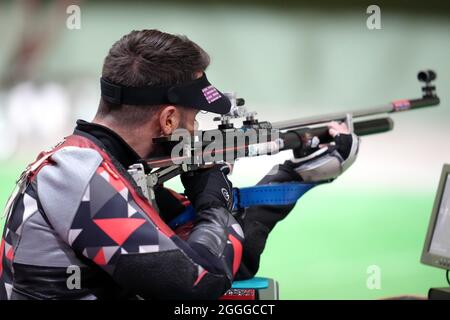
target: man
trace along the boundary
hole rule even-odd
[[[17,191],[12,195],[0,249],[0,299],[117,299],[218,298],[230,287],[233,280],[251,278],[258,270],[260,257],[268,235],[275,225],[289,213],[293,205],[252,207],[235,216],[231,212],[231,200],[224,193],[232,194],[232,186],[227,177],[228,167],[220,164],[181,177],[188,199],[164,187],[156,188],[156,206],[150,203],[127,171],[129,166],[149,157],[161,154],[159,147],[152,142],[152,138],[170,135],[177,128],[194,129],[195,117],[199,109],[222,114],[229,112],[230,101],[209,83],[204,72],[209,63],[209,57],[200,47],[188,39],[153,30],[132,31],[113,45],[104,62],[101,82],[102,96],[96,116],[91,123],[79,120],[73,134],[51,150],[40,154],[37,161],[28,167],[19,181]],[[335,137],[335,145],[322,148],[317,156],[310,159],[294,159],[279,166],[277,173],[266,176],[261,182],[265,184],[307,180],[316,181],[333,179],[352,163],[357,153],[358,139],[349,133],[345,126],[333,123],[329,132]],[[197,214],[187,234],[169,228],[167,223],[183,211],[189,200]],[[79,280],[73,278],[79,271]]]

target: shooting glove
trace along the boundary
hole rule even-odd
[[[200,169],[196,171],[183,173],[181,176],[181,180],[185,189],[185,193],[195,208],[196,212],[199,212],[204,209],[214,207],[223,207],[231,211],[233,201],[232,194],[232,182],[226,177],[230,172],[230,167],[226,164],[217,164],[210,168],[204,169]]]
[[[358,155],[360,139],[354,134],[342,134],[342,133],[335,136],[333,142],[328,145],[321,148],[308,156],[301,158],[294,158],[285,162],[285,165],[289,166],[297,172],[303,181],[308,182],[318,182],[334,180],[336,178],[352,165]]]

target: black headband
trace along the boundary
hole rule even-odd
[[[144,105],[154,105],[169,104],[180,105],[197,109],[221,114],[225,114],[229,112],[231,107],[231,102],[225,95],[214,87],[208,80],[205,73],[203,76],[195,80],[180,85],[162,86],[127,87],[114,84],[103,78],[100,79],[101,87],[101,95],[106,101],[113,104]]]

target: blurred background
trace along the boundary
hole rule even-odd
[[[0,184],[0,205],[2,209],[20,172],[41,150],[49,148],[71,132],[76,119],[92,120],[99,98],[99,80],[103,60],[111,45],[123,35],[135,29],[159,29],[166,32],[186,35],[205,49],[213,59],[208,71],[208,78],[222,91],[235,91],[246,100],[247,107],[257,112],[260,119],[272,121],[375,106],[397,99],[421,97],[421,89],[416,77],[418,70],[429,68],[437,71],[437,91],[442,100],[439,107],[394,115],[395,128],[392,132],[363,138],[358,160],[344,175],[331,184],[315,188],[305,195],[286,219],[275,228],[268,241],[259,274],[279,280],[282,299],[372,299],[403,294],[426,295],[429,288],[446,285],[444,271],[421,265],[419,261],[441,169],[444,163],[450,163],[450,3],[442,1],[379,1],[381,28],[372,30],[367,27],[369,1],[266,1],[42,1],[34,0],[8,1],[0,0]],[[239,160],[231,177],[235,187],[255,184],[273,165],[292,156],[286,152],[275,156]],[[380,272],[380,285],[375,288],[370,285],[374,269]],[[76,10],[69,5],[77,5],[80,10],[80,24],[73,20]],[[169,182],[170,187],[182,192],[179,180]]]

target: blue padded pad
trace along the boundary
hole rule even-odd
[[[232,284],[232,289],[264,289],[268,288],[269,284],[269,279],[267,278],[259,277],[255,277],[253,278],[248,280],[234,281]]]

